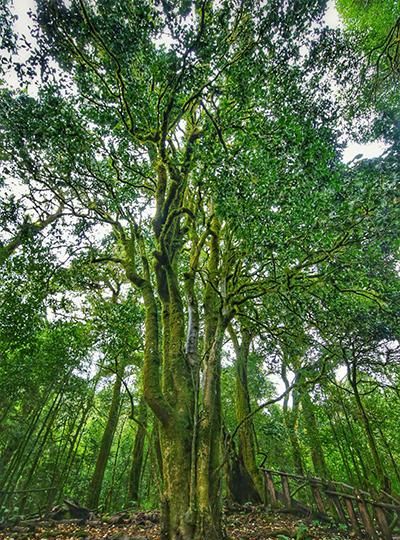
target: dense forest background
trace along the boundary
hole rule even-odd
[[[0,268],[0,519],[51,509],[66,497],[107,513],[126,508],[163,508],[165,538],[220,538],[220,501],[263,501],[264,491],[260,466],[339,481],[373,492],[400,493],[399,233],[400,7],[396,0],[337,0],[340,26],[326,26],[326,1],[190,1],[37,0],[25,37],[16,33],[14,4],[1,0],[0,41],[2,56],[0,83]],[[358,155],[348,164],[342,159],[349,142],[379,141],[383,154],[372,159]]]

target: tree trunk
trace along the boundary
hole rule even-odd
[[[255,502],[260,502],[260,498],[254,486],[254,483],[247,470],[243,461],[243,457],[237,452],[235,442],[230,436],[228,432],[224,428],[224,457],[226,476],[226,482],[228,494],[228,497],[232,503],[243,504],[250,501]]]
[[[25,451],[29,444],[34,438],[33,436],[48,402],[53,395],[52,392],[52,386],[47,391],[42,400],[32,411],[27,421],[27,428],[21,438],[17,438],[7,449],[7,454],[1,456],[0,465],[0,484],[3,490],[10,490],[9,485],[20,466],[21,462],[26,462],[23,459]],[[0,496],[0,508],[4,503],[0,494]]]
[[[356,436],[350,417],[349,418],[347,404],[344,402],[339,390],[337,393],[344,417],[346,421],[347,427],[343,426],[342,430],[342,434],[350,454],[360,482],[360,486],[367,490],[368,490],[372,487],[368,475],[368,471],[359,447],[360,442],[360,438]],[[355,459],[357,455],[358,461]]]
[[[98,507],[102,484],[106,467],[118,421],[121,390],[121,380],[123,376],[123,368],[117,375],[113,387],[112,398],[105,429],[101,440],[99,452],[97,458],[94,472],[90,483],[87,500],[87,504],[89,508],[94,509]]]
[[[139,501],[139,490],[142,472],[144,453],[144,449],[146,433],[147,415],[147,407],[142,396],[139,405],[139,422],[136,433],[133,447],[132,456],[131,469],[130,467],[128,490],[128,500],[130,505],[134,501]]]
[[[5,492],[0,499],[0,505],[6,507],[11,493],[16,486],[24,469],[29,462],[29,460],[37,445],[48,423],[53,421],[54,409],[56,411],[62,398],[64,383],[63,381],[63,386],[58,390],[48,410],[45,413],[45,406],[49,400],[50,396],[48,396],[42,405],[38,409],[34,417],[32,422],[9,463],[2,485]],[[39,420],[41,423],[38,433],[35,433],[36,428],[39,424]],[[41,417],[44,413],[44,418]],[[29,449],[26,453],[27,447]]]
[[[220,382],[221,368],[221,353],[223,342],[224,331],[218,322],[207,359],[204,380],[203,415],[199,433],[198,479],[197,478],[198,507],[195,538],[199,540],[206,538],[218,540],[222,537],[221,478],[221,457],[222,435]],[[207,328],[206,330],[206,348],[207,346]]]
[[[369,448],[372,456],[377,480],[381,489],[390,491],[390,487],[388,478],[386,474],[384,466],[380,456],[373,431],[366,411],[359,392],[358,388],[356,368],[353,363],[352,371],[348,370],[348,379],[352,387],[355,399],[360,415],[363,427],[366,434]]]
[[[164,378],[164,395],[168,396],[168,401],[173,413],[172,420],[160,426],[163,478],[162,524],[162,537],[169,540],[219,540],[223,537],[221,517],[221,474],[220,470],[221,438],[221,426],[220,363],[224,332],[223,324],[213,307],[215,300],[211,294],[205,294],[205,317],[204,362],[205,368],[202,389],[202,410],[198,411],[197,375],[193,372],[183,370],[171,380],[169,376],[172,370]],[[182,329],[177,323],[176,306],[170,301],[163,311],[164,329],[169,319],[169,347],[164,352],[164,359],[173,364],[185,362],[176,346]],[[198,413],[202,421],[198,423]]]
[[[394,455],[391,447],[380,425],[378,425],[378,429],[384,445],[387,451],[389,457],[392,464],[392,466],[398,481],[400,484],[400,471]]]
[[[95,399],[97,385],[100,379],[101,367],[92,380],[89,394],[85,396],[81,404],[80,411],[81,411],[80,418],[77,419],[77,427],[71,434],[69,442],[69,448],[63,464],[59,469],[54,477],[51,485],[58,488],[48,492],[46,507],[49,511],[55,504],[55,503],[63,499],[63,491],[71,473],[71,470],[78,450],[85,426]]]
[[[346,455],[345,449],[343,446],[343,440],[340,436],[335,425],[336,422],[333,421],[334,417],[334,412],[333,407],[331,411],[328,407],[327,416],[328,420],[332,434],[334,440],[339,451],[343,465],[346,471],[347,475],[347,479],[353,486],[355,478],[352,470],[349,464],[349,459]],[[359,474],[358,465],[354,461],[352,454],[351,453],[351,458],[353,462],[354,469],[360,483],[361,480]],[[340,425],[340,423],[337,424]]]
[[[222,314],[222,303],[219,289],[221,277],[219,263],[219,226],[215,215],[199,239],[194,226],[188,239],[192,244],[187,272],[182,272],[183,260],[178,260],[185,236],[181,221],[189,210],[182,204],[187,186],[191,149],[197,135],[188,123],[189,132],[183,164],[179,167],[170,162],[163,146],[158,147],[156,205],[153,227],[156,250],[148,252],[143,238],[139,234],[129,239],[121,229],[115,230],[123,245],[125,256],[124,262],[127,277],[142,294],[145,310],[145,332],[143,378],[144,398],[159,422],[162,479],[161,494],[161,538],[169,540],[221,540],[223,533],[220,496],[221,474],[220,458],[221,446],[221,407],[220,388],[221,352],[227,316]],[[204,344],[200,364],[199,327],[199,312],[195,280],[199,273],[199,258],[203,252],[207,259],[204,305]],[[140,253],[141,274],[136,273]],[[207,252],[201,251],[210,237]],[[186,310],[183,304],[186,294]]]
[[[162,429],[161,438],[161,446],[163,466],[163,489],[161,505],[162,515],[162,538],[170,540],[184,540],[192,538],[194,527],[194,517],[191,512],[190,503],[190,470],[191,438],[184,420],[180,421],[176,418],[177,422],[173,427],[172,422],[168,429]]]
[[[300,404],[298,392],[294,389],[292,392],[292,408],[289,409],[288,404],[289,398],[289,394],[285,395],[283,406],[283,413],[285,425],[287,429],[291,446],[295,472],[303,477],[304,473],[303,461],[299,442],[297,434],[297,427],[299,411],[299,404]],[[286,390],[288,390],[290,385],[287,378],[285,360],[282,365],[281,374]]]
[[[253,498],[248,500],[255,502],[262,502],[264,490],[262,477],[256,463],[256,445],[254,425],[252,419],[242,422],[251,412],[250,394],[248,384],[248,360],[251,341],[251,334],[245,329],[241,330],[242,338],[240,345],[238,339],[232,327],[230,327],[230,335],[234,346],[236,357],[235,367],[236,395],[236,422],[241,425],[239,432],[239,451],[237,473],[240,469],[240,464],[243,464],[248,473],[249,480],[254,484],[248,491],[248,495],[252,494]],[[242,480],[246,482],[244,475]]]
[[[316,475],[322,478],[328,478],[329,476],[327,468],[317,421],[314,409],[314,405],[305,387],[301,388],[301,400],[302,410],[305,422],[308,442],[310,448],[312,461]]]
[[[114,457],[112,467],[112,472],[110,486],[107,494],[104,500],[104,507],[107,512],[116,508],[121,508],[122,502],[119,504],[118,500],[114,505],[114,500],[115,486],[120,484],[121,477],[117,479],[117,468],[120,450],[121,448],[121,442],[124,430],[125,424],[127,418],[125,417],[122,421],[120,427],[116,445]]]
[[[34,457],[29,470],[24,478],[24,482],[21,487],[22,491],[26,492],[28,490],[35,472],[41,459],[43,454],[43,450],[48,439],[51,433],[53,426],[62,403],[62,396],[61,396],[48,422],[46,422],[46,428],[44,431],[43,436],[37,446],[36,454]],[[28,493],[24,493],[18,503],[19,510],[23,515],[28,499]]]

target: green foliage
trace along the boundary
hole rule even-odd
[[[366,33],[370,48],[382,46],[400,14],[400,9],[396,0],[370,0],[366,1],[358,0],[337,0],[336,5],[339,12],[348,26],[352,29]]]

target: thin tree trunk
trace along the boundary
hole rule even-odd
[[[288,404],[289,398],[289,393],[285,396],[283,404],[283,414],[284,420],[288,433],[292,451],[293,461],[296,474],[303,476],[304,472],[303,461],[297,431],[297,427],[300,402],[298,398],[298,392],[294,389],[292,392],[292,407],[290,411]],[[285,361],[283,361],[281,371],[282,379],[285,385],[285,389],[288,390],[290,385],[287,377]]]
[[[123,376],[123,368],[117,373],[113,387],[112,398],[105,429],[103,433],[93,475],[89,487],[87,502],[88,508],[95,509],[98,507],[104,475],[106,468],[115,432],[117,426],[121,392],[121,380]]]
[[[79,424],[76,430],[70,445],[70,449],[61,472],[59,484],[57,492],[54,492],[54,499],[50,499],[48,502],[48,508],[51,508],[52,502],[61,499],[64,488],[68,481],[79,447],[82,437],[85,425],[90,413],[95,397],[97,385],[100,379],[101,368],[99,369],[92,382],[92,388],[83,410]]]
[[[349,465],[347,456],[345,455],[345,451],[343,447],[342,440],[339,436],[336,428],[333,421],[333,412],[328,411],[327,415],[330,427],[333,437],[335,441],[341,457],[343,465],[346,470],[347,476],[347,480],[352,484],[354,484],[354,476],[352,471]],[[358,468],[354,467],[359,480],[360,481],[359,473]],[[354,461],[353,464],[354,466]]]
[[[80,412],[84,404],[84,399],[81,399],[79,406],[73,420],[72,425],[68,422],[64,422],[60,441],[57,446],[57,454],[54,463],[50,485],[51,489],[47,493],[45,505],[46,509],[51,509],[58,495],[62,481],[62,476],[61,472],[64,464],[69,454],[69,450],[75,429],[76,426],[79,421]],[[68,433],[66,433],[67,423],[69,427]]]
[[[247,485],[250,480],[253,485],[248,487],[247,492],[253,502],[261,502],[263,499],[263,494],[264,490],[262,477],[256,462],[256,446],[254,426],[252,419],[242,422],[251,412],[250,394],[248,384],[248,362],[251,340],[252,338],[250,332],[243,328],[241,332],[242,338],[240,344],[236,333],[231,325],[229,331],[232,342],[234,346],[236,358],[235,364],[236,398],[235,402],[236,412],[236,422],[241,425],[239,432],[239,452],[237,458],[237,462],[235,468],[237,477],[243,465],[248,474],[243,474],[242,482]]]
[[[350,419],[348,413],[347,407],[343,400],[342,396],[338,393],[340,403],[348,428],[342,430],[343,435],[346,442],[354,464],[358,463],[355,459],[354,452],[356,453],[360,467],[361,467],[361,473],[358,468],[358,476],[360,480],[360,486],[368,489],[370,485],[368,478],[367,468],[364,462],[363,456],[362,456],[360,451],[357,437],[355,435],[353,427]]]
[[[43,454],[43,450],[53,427],[56,417],[61,406],[63,396],[60,393],[60,398],[49,419],[46,423],[46,428],[44,432],[43,436],[37,449],[33,462],[27,475],[24,479],[24,482],[22,487],[22,491],[26,491],[28,489],[41,458]],[[27,501],[27,494],[25,493],[22,497],[19,503],[19,509],[22,514],[24,512]]]
[[[146,433],[147,417],[147,406],[142,396],[139,403],[139,416],[138,418],[139,422],[136,433],[133,447],[131,464],[128,482],[128,502],[129,504],[134,501],[139,503],[139,490],[143,466],[144,450]]]
[[[37,434],[33,439],[33,434],[44,410],[44,406],[40,408],[32,424],[29,428],[25,437],[19,447],[8,468],[7,475],[2,488],[6,491],[11,492],[17,484],[24,468],[28,462],[31,455],[39,441],[43,431],[46,429],[47,423],[52,417],[54,409],[58,407],[59,402],[62,397],[62,392],[63,388],[60,388],[55,397],[45,417]],[[7,501],[10,497],[10,494],[4,494],[1,503],[4,507],[7,503]],[[25,455],[25,450],[30,442],[32,443],[28,452]]]
[[[393,454],[392,449],[380,425],[378,425],[378,429],[382,439],[384,445],[387,451],[391,461],[393,468],[394,471],[398,481],[400,484],[400,472],[395,458]]]
[[[349,376],[349,381],[352,387],[355,399],[367,438],[368,444],[373,460],[377,481],[378,480],[380,488],[386,490],[390,490],[389,482],[385,470],[383,463],[381,459],[371,425],[366,411],[358,390],[358,386],[356,377],[355,368],[353,370],[352,376]]]
[[[113,463],[111,479],[111,484],[106,498],[105,499],[105,510],[110,511],[113,507],[113,500],[116,480],[116,476],[118,459],[121,446],[121,442],[125,424],[126,420],[126,416],[122,422],[117,440],[116,448]]]
[[[301,388],[301,397],[300,397],[302,408],[302,412],[304,417],[306,428],[308,443],[310,448],[313,465],[316,475],[322,478],[328,478],[329,476],[327,468],[318,425],[314,409],[314,405],[305,387]]]
[[[50,397],[49,393],[46,399],[33,411],[31,417],[28,421],[28,427],[24,435],[15,448],[9,449],[10,455],[7,461],[1,461],[4,463],[5,472],[1,479],[1,486],[4,490],[9,487],[8,484],[11,476],[15,471],[20,462],[26,447],[30,441],[47,403]],[[1,496],[0,498],[0,504],[2,503]],[[7,467],[5,468],[5,463],[7,463]]]

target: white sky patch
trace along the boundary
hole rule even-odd
[[[336,9],[335,2],[334,0],[329,0],[327,8],[325,15],[324,21],[329,28],[335,29],[339,28],[343,28],[343,24]]]
[[[347,376],[347,367],[345,366],[341,366],[335,370],[335,378],[337,382],[344,382]]]
[[[34,24],[29,15],[30,11],[36,12],[36,8],[34,0],[13,0],[13,12],[17,17],[14,23],[14,31],[20,36],[25,36],[28,43],[33,44],[34,41],[31,34],[31,28]],[[3,76],[5,81],[12,89],[18,89],[20,86],[17,74],[12,68]],[[13,58],[22,64],[27,61],[30,55],[30,51],[20,46],[18,51],[18,55]],[[37,81],[35,80],[31,82],[28,89],[26,89],[30,95],[37,96]]]
[[[268,380],[272,382],[275,386],[276,392],[276,397],[284,393],[286,389],[285,385],[280,374],[276,373],[268,374]],[[294,380],[294,374],[288,368],[287,373],[289,384],[290,386]],[[289,396],[288,403],[288,407],[291,408],[293,403],[292,391]],[[285,399],[283,399],[276,404],[282,407]]]
[[[387,150],[388,146],[387,144],[380,140],[362,144],[354,142],[350,142],[344,151],[343,156],[343,162],[348,163],[352,161],[356,156],[362,156],[357,159],[365,159],[379,157]]]
[[[14,9],[13,11],[17,14],[18,18],[15,23],[14,27],[17,32],[25,34],[28,28],[32,23],[32,22],[28,14],[29,10],[35,11],[35,4],[34,0],[14,0],[13,5],[14,3]]]
[[[170,50],[173,44],[174,44],[174,40],[172,36],[168,33],[166,32],[162,32],[154,41],[154,42],[157,47],[163,47],[167,50]]]

